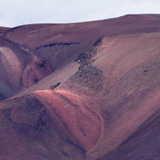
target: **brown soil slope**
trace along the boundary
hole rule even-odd
[[[3,27],[0,26],[0,36],[2,36],[2,34],[6,32],[6,31],[10,29],[11,28]]]
[[[9,70],[16,70],[14,74],[24,75],[25,70],[20,70],[24,64],[28,64],[33,57],[44,60],[52,66],[53,73],[33,85],[29,83],[28,76],[24,77],[27,82],[22,85],[27,88],[22,90],[14,97],[0,102],[0,159],[9,160],[84,160],[156,160],[160,159],[159,148],[159,128],[160,94],[159,82],[160,80],[160,15],[128,15],[119,18],[93,22],[70,24],[44,24],[21,26],[16,28],[10,29],[4,33],[1,42],[2,46],[0,51],[2,67],[5,67],[4,63],[4,59],[9,61],[10,67],[6,67]],[[32,51],[31,58],[25,53],[16,52],[8,43],[15,45],[21,45]],[[0,75],[5,75],[5,73],[14,81],[13,85],[19,84],[19,80],[12,77],[8,72],[1,72]],[[26,56],[29,60],[22,59],[18,61],[19,56]],[[42,73],[51,72],[46,68]],[[14,63],[8,60],[12,56]],[[2,86],[7,81],[3,80]],[[5,52],[10,53],[8,57]],[[33,72],[37,69],[33,67]]]
[[[37,56],[48,60],[53,67],[55,69],[65,65],[78,57],[80,53],[84,52],[98,40],[102,37],[107,36],[112,36],[122,34],[129,34],[154,32],[158,32],[160,29],[160,23],[159,18],[153,15],[129,15],[118,18],[101,21],[91,22],[72,24],[42,24],[30,25],[22,26],[10,29],[3,36],[8,39],[18,43],[22,43],[28,46],[28,47],[37,50],[36,54]]]

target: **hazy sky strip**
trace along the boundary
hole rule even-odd
[[[12,27],[26,24],[37,23],[66,23],[79,22],[97,20],[106,19],[121,16],[127,14],[138,14],[142,13],[149,14],[160,14],[160,0],[0,0],[0,26],[8,26]]]

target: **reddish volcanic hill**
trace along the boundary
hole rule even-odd
[[[1,39],[0,37],[0,69],[1,67],[0,74],[0,100],[4,98],[7,98],[12,96],[16,93],[21,89],[23,88],[27,88],[34,84],[36,82],[37,82],[44,77],[52,72],[52,69],[50,65],[45,61],[37,57],[33,54],[34,51],[27,48],[25,45],[16,43],[6,39],[2,37]]]
[[[100,21],[71,24],[37,24],[21,26],[13,28],[6,28],[0,27],[0,100],[4,100],[0,102],[0,159],[7,160],[160,160],[159,148],[160,144],[160,139],[159,135],[160,131],[159,123],[160,107],[160,89],[159,85],[160,77],[160,15],[127,15],[118,18]]]

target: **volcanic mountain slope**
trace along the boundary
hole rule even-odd
[[[28,47],[37,51],[36,54],[37,56],[48,60],[54,69],[64,66],[68,63],[78,58],[79,54],[85,51],[91,47],[99,38],[117,35],[126,34],[144,33],[153,32],[158,32],[160,27],[159,17],[154,15],[128,15],[118,18],[101,21],[91,22],[72,24],[41,24],[27,25],[13,28],[9,29],[6,33],[3,34],[3,37],[15,42],[24,44],[28,46]]]
[[[4,95],[5,91],[10,94],[9,89],[14,91],[13,97],[0,102],[0,159],[9,160],[86,160],[159,160],[160,156],[159,152],[160,146],[159,136],[160,94],[159,82],[160,78],[160,15],[128,15],[119,18],[93,22],[70,24],[46,24],[28,25],[4,30],[1,35],[0,64],[3,68],[0,72],[1,87]],[[28,65],[32,68],[32,79],[28,74],[28,70],[26,69]],[[44,68],[44,70],[34,67],[38,64],[39,68]],[[14,71],[14,76],[10,73]]]
[[[3,27],[0,26],[0,35],[1,35],[5,32],[11,28]]]
[[[2,38],[0,38],[0,69],[1,67],[0,74],[0,100],[3,99],[13,96],[16,93],[21,89],[30,87],[33,84],[52,72],[52,68],[51,67],[48,63],[43,60],[36,57],[33,53],[33,51],[28,49],[28,48],[21,44],[17,44],[6,39]]]

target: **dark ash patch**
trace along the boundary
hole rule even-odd
[[[91,65],[84,68],[81,68],[78,72],[71,77],[70,80],[72,83],[76,83],[80,84],[85,87],[86,87],[95,91],[99,91],[102,90],[103,86],[104,77],[103,76],[103,72],[99,70],[95,67]]]
[[[84,52],[80,53],[78,57],[75,61],[80,64],[80,68],[79,66],[80,69],[85,67],[86,66],[90,64],[94,61],[93,58],[96,54],[97,52],[97,47],[101,44],[102,40],[102,38],[98,38],[100,39],[95,40],[91,46]]]
[[[52,90],[59,86],[62,82],[58,82],[57,84],[50,86],[51,91]]]
[[[55,42],[57,43],[52,43],[41,46],[36,48],[36,50],[41,48],[45,48],[57,46],[66,46],[77,45],[81,44],[78,42]]]

